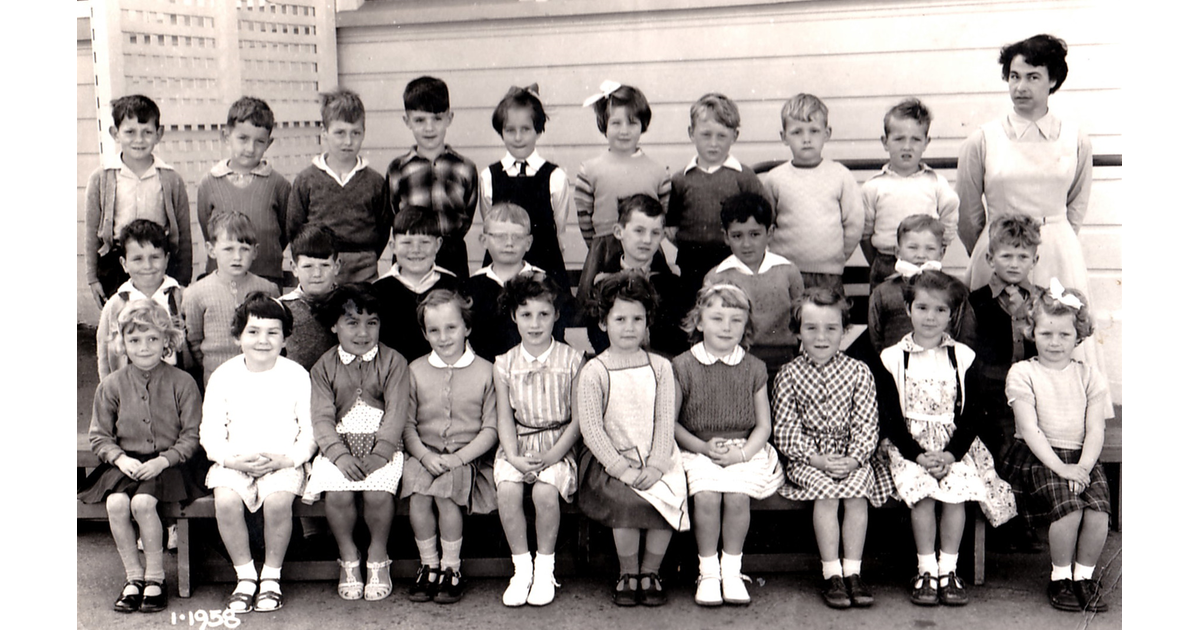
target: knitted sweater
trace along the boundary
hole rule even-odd
[[[324,353],[338,344],[337,337],[330,328],[321,324],[314,315],[318,300],[304,293],[298,288],[279,298],[290,311],[293,317],[292,334],[288,337],[286,349],[287,357],[298,363],[307,370],[311,370],[313,366]]]
[[[610,351],[606,351],[584,365],[580,371],[573,415],[579,418],[582,436],[587,447],[610,476],[618,478],[631,467],[630,457],[636,460],[645,452],[644,464],[665,473],[672,468],[671,455],[674,449],[675,399],[675,384],[670,362],[665,358],[652,353],[637,352],[630,356],[615,355]],[[622,403],[638,397],[631,387],[654,387],[654,409],[627,409]],[[634,444],[629,437],[634,422],[653,422],[651,444]],[[627,378],[612,379],[614,373],[647,368],[647,376],[653,375],[653,380],[639,380],[635,385]]]
[[[243,355],[239,355],[215,371],[204,396],[203,413],[199,432],[200,442],[211,461],[221,464],[231,456],[255,453],[279,453],[291,458],[295,467],[300,467],[312,457],[316,449],[311,426],[311,386],[308,373],[294,362],[280,356],[271,369],[261,372],[248,371]]]
[[[666,226],[679,228],[676,238],[676,243],[713,244],[723,244],[723,225],[720,218],[721,203],[726,199],[741,192],[752,192],[765,196],[763,187],[753,170],[743,167],[740,171],[723,165],[713,173],[708,173],[698,167],[690,168],[672,175],[670,197],[666,217]]]
[[[1063,369],[1054,369],[1043,366],[1037,357],[1014,364],[1009,371],[1006,388],[1009,404],[1020,401],[1033,405],[1036,411],[1038,429],[1043,433],[1051,446],[1071,450],[1081,450],[1086,434],[1086,418],[1089,408],[1095,405],[1101,406],[1105,420],[1114,417],[1107,384],[1102,374],[1091,366],[1073,360]],[[1014,437],[1024,440],[1019,423]]]
[[[120,368],[102,380],[95,393],[89,437],[92,450],[101,461],[112,464],[123,454],[146,455],[160,453],[172,467],[191,458],[198,450],[201,406],[200,394],[193,379],[183,371],[161,362],[148,371],[131,365]]]
[[[666,167],[651,159],[639,149],[632,156],[623,156],[607,150],[594,158],[583,162],[580,168],[575,189],[575,202],[581,234],[589,246],[594,237],[611,235],[617,222],[619,199],[638,194],[645,194],[657,198],[665,208],[669,206],[671,181]]]
[[[344,187],[318,166],[311,164],[295,176],[288,199],[286,219],[286,232],[289,243],[307,225],[322,225],[328,227],[337,238],[338,252],[372,251],[378,256],[383,252],[390,234],[392,214],[387,202],[385,178],[369,166],[356,172]]]
[[[372,283],[372,289],[379,302],[379,315],[381,320],[380,343],[398,351],[412,364],[419,358],[431,352],[431,347],[422,333],[416,313],[417,305],[434,289],[459,290],[459,281],[455,276],[443,273],[434,285],[421,293],[415,293],[394,275],[388,274]]]
[[[739,431],[751,432],[756,424],[755,393],[767,385],[767,375],[765,362],[747,353],[737,365],[731,366],[719,361],[709,365],[701,364],[692,351],[680,353],[672,361],[672,367],[683,399],[677,422],[693,434]]]
[[[232,335],[230,330],[236,308],[254,291],[262,291],[273,297],[278,297],[279,293],[276,285],[253,274],[247,274],[241,281],[231,285],[222,281],[216,273],[212,273],[186,288],[183,295],[185,328],[188,347],[194,360],[203,367],[203,381],[206,385],[214,370],[223,363],[241,353],[238,339]]]
[[[842,274],[845,263],[858,245],[863,232],[864,216],[861,191],[849,170],[840,164],[827,159],[813,168],[798,167],[789,162],[779,165],[761,177],[768,198],[776,209],[777,219],[775,231],[770,243],[771,250],[791,260],[802,272]]]
[[[752,305],[751,317],[754,327],[753,346],[783,346],[795,348],[798,344],[796,334],[791,330],[792,306],[802,293],[804,288],[803,280],[798,269],[789,261],[784,264],[775,264],[750,275],[747,269],[734,255],[706,274],[705,285],[713,283],[728,283],[739,287],[746,293]],[[778,256],[767,251],[766,257]]]
[[[291,185],[284,177],[264,162],[252,170],[248,186],[240,187],[233,183],[233,175],[226,160],[215,165],[199,184],[197,192],[197,217],[205,241],[209,242],[208,223],[211,216],[224,211],[238,211],[248,216],[255,229],[258,242],[256,259],[249,270],[254,274],[271,278],[282,278],[283,251],[287,244],[285,229],[288,200]],[[209,257],[207,271],[215,270],[215,260]]]

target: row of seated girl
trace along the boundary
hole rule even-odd
[[[555,596],[554,558],[561,500],[575,500],[586,516],[611,529],[621,572],[611,594],[616,605],[662,605],[667,599],[658,571],[674,532],[695,529],[700,573],[694,600],[704,606],[749,604],[740,562],[750,520],[750,501],[779,493],[787,499],[813,501],[813,523],[823,570],[822,596],[830,607],[871,606],[874,598],[860,576],[868,509],[896,496],[910,506],[919,562],[911,599],[918,604],[964,605],[969,600],[955,569],[967,501],[978,501],[994,525],[1016,514],[1012,487],[997,475],[991,455],[975,437],[970,349],[948,338],[952,278],[935,271],[916,275],[909,297],[916,346],[894,350],[895,380],[877,404],[875,380],[866,366],[839,351],[849,318],[846,298],[827,288],[808,288],[796,306],[800,355],[781,370],[769,401],[765,364],[744,349],[753,337],[752,306],[744,291],[727,283],[704,286],[687,321],[698,343],[672,360],[643,349],[658,301],[644,273],[622,272],[602,280],[594,308],[611,346],[592,360],[551,336],[562,294],[541,274],[522,274],[507,283],[501,300],[520,331],[521,343],[492,363],[475,356],[466,341],[471,324],[469,301],[450,291],[432,291],[418,307],[419,324],[433,351],[411,363],[379,341],[378,304],[365,284],[341,286],[320,314],[339,339],[310,372],[280,355],[293,319],[281,302],[256,293],[238,307],[231,328],[243,352],[214,371],[201,406],[194,380],[161,360],[180,335],[163,309],[148,301],[132,301],[119,316],[122,339],[130,364],[102,380],[96,394],[90,440],[101,461],[79,498],[106,504],[127,580],[114,609],[153,611],[166,607],[158,501],[187,501],[205,492],[186,466],[202,447],[212,464],[202,483],[214,493],[218,526],[239,580],[225,605],[230,614],[280,609],[280,571],[291,533],[291,502],[325,497],[328,522],[339,548],[339,597],[380,601],[393,591],[387,549],[396,492],[405,497],[422,566],[408,591],[410,601],[458,602],[466,586],[459,567],[464,515],[498,510],[513,556],[514,574],[502,598],[506,606],[549,604]],[[1087,309],[1075,292],[1045,297],[1031,312],[1029,324],[1040,358],[1012,369],[1008,395],[1017,419],[1017,445],[998,466],[1013,485],[1025,518],[1050,518],[1053,569],[1066,565],[1069,578],[1051,577],[1090,610],[1103,609],[1098,585],[1089,578],[1069,580],[1070,566],[1094,568],[1107,532],[1108,490],[1096,464],[1105,419],[1096,410],[1105,388],[1069,353],[1089,331]],[[265,561],[260,574],[252,561],[243,509],[264,510]],[[531,558],[523,503],[526,485],[532,486],[538,554]],[[359,494],[370,539],[364,563],[353,538]],[[135,520],[146,549],[144,567],[135,544]],[[1083,449],[1061,446],[1063,435],[1079,437]],[[940,525],[941,559],[933,556]],[[927,325],[926,310],[941,324]]]

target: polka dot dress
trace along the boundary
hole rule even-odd
[[[323,455],[318,454],[314,459],[303,499],[307,503],[318,501],[322,492],[360,491],[381,491],[395,494],[403,471],[403,452],[398,448],[389,463],[374,472],[361,481],[350,481],[335,464]],[[337,423],[336,430],[352,455],[361,459],[370,454],[375,445],[375,432],[379,429],[384,411],[368,405],[360,398],[355,404]]]

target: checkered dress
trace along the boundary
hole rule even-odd
[[[881,506],[890,495],[884,481],[890,477],[876,474],[875,467],[882,464],[873,455],[878,443],[878,415],[874,381],[866,365],[839,352],[825,365],[817,366],[802,349],[799,356],[783,367],[776,380],[773,406],[775,443],[779,453],[786,458],[787,483],[778,492],[786,498],[796,501],[835,498],[867,498],[874,507]],[[836,480],[807,463],[811,456],[831,454],[846,455],[854,458],[863,464],[844,479]]]

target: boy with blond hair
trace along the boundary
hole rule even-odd
[[[726,242],[721,217],[722,203],[731,196],[741,193],[763,194],[763,186],[752,169],[746,168],[729,152],[739,133],[740,115],[736,104],[723,94],[710,93],[703,96],[691,106],[688,134],[698,151],[685,169],[671,176],[671,190],[666,217],[666,234],[678,249],[676,263],[680,270],[682,293],[690,304],[702,284],[705,274],[732,254]]]
[[[775,167],[761,178],[768,198],[776,210],[776,228],[770,244],[771,250],[791,260],[801,271],[805,287],[824,286],[843,294],[842,276],[845,264],[861,240],[864,220],[861,191],[849,170],[841,164],[823,159],[822,151],[832,132],[828,122],[828,107],[814,95],[800,93],[788,100],[781,110],[782,128],[780,138],[792,151],[792,160]]]
[[[911,97],[892,107],[884,117],[884,134],[881,141],[889,155],[889,160],[882,170],[862,185],[864,209],[863,252],[870,266],[870,286],[872,290],[893,273],[897,257],[896,231],[901,221],[912,214],[925,214],[937,218],[943,226],[942,241],[943,252],[951,244],[957,233],[959,199],[954,189],[943,176],[921,161],[929,140],[929,131],[932,117],[928,109],[917,99]]]

